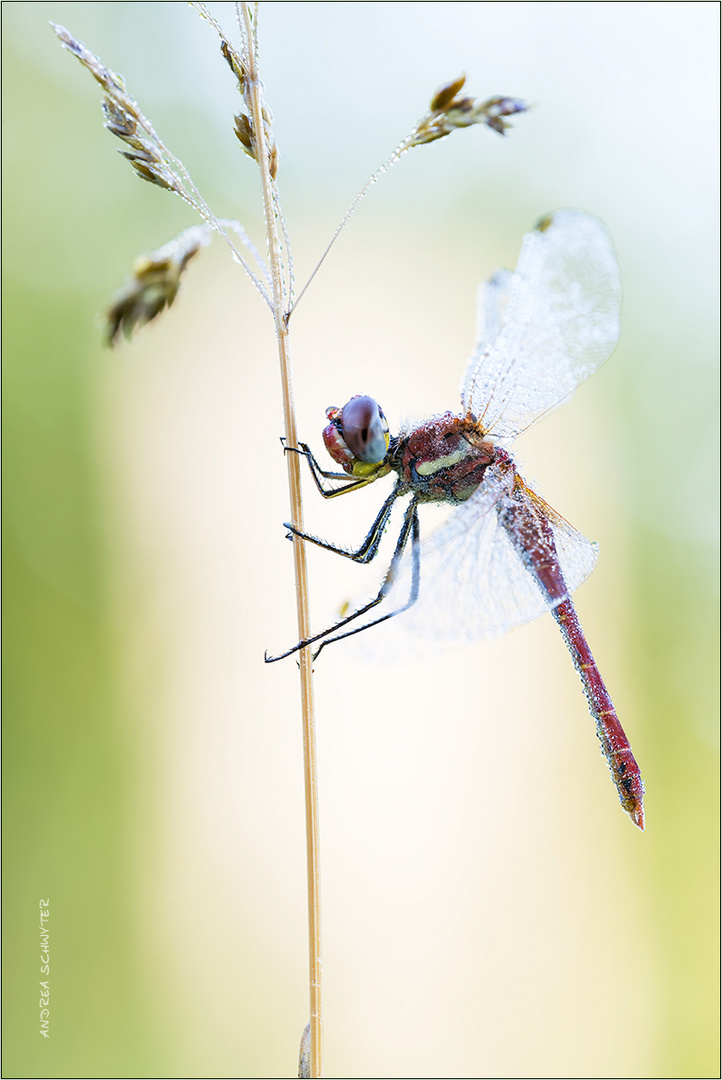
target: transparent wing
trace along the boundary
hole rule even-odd
[[[514,275],[511,271],[501,269],[496,271],[490,280],[479,286],[477,301],[477,342],[472,360],[489,348],[498,336],[505,318],[510,288]]]
[[[575,388],[603,364],[615,347],[620,333],[621,284],[615,252],[605,227],[595,217],[577,210],[560,210],[542,221],[535,231],[525,236],[515,272],[499,271],[479,292],[478,341],[466,369],[461,389],[462,403],[493,436],[513,438],[541,416],[567,399]]]
[[[420,596],[413,608],[351,639],[372,658],[429,655],[439,651],[440,645],[465,642],[497,636],[550,610],[556,604],[545,596],[513,547],[505,529],[498,522],[498,508],[510,498],[513,475],[492,466],[477,491],[421,543]],[[560,564],[569,593],[576,589],[591,573],[597,560],[597,548],[530,490],[523,490],[533,513],[542,514],[552,530]],[[403,605],[410,594],[412,570],[411,549],[406,550],[383,608],[374,609],[374,617]]]

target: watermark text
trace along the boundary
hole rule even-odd
[[[50,1037],[49,1023],[50,1019],[50,954],[49,935],[50,903],[49,899],[40,899],[39,904],[40,958],[40,973],[43,977],[39,983],[40,992],[39,997],[39,1015],[40,1025],[39,1032],[45,1039]]]

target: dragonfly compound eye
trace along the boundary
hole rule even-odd
[[[368,464],[376,464],[382,462],[386,455],[389,443],[388,424],[381,408],[373,399],[367,396],[356,396],[349,401],[342,410],[340,422],[342,435],[350,451],[361,461]]]

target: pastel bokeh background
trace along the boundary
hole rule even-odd
[[[718,399],[717,5],[706,3],[264,3],[260,11],[262,66],[282,161],[279,177],[302,284],[356,192],[422,113],[435,87],[465,70],[472,94],[510,93],[536,103],[506,140],[476,129],[413,152],[368,194],[292,320],[299,431],[319,450],[325,407],[364,391],[378,397],[392,423],[457,406],[458,382],[473,339],[475,285],[498,266],[514,266],[522,236],[544,213],[567,204],[597,213],[615,238],[624,284],[623,340],[611,360],[567,405],[519,440],[519,456],[546,499],[602,547],[598,569],[576,596],[580,617],[646,777],[648,830],[640,835],[618,807],[575,673],[551,618],[426,663],[364,668],[349,655],[324,654],[317,673],[325,943],[327,1076],[702,1077],[718,1075],[717,413]],[[95,317],[139,253],[157,247],[194,220],[180,200],[135,179],[101,124],[100,89],[53,37],[47,20],[63,23],[118,72],[219,215],[238,217],[261,242],[257,176],[231,134],[237,94],[213,33],[186,4],[3,3],[5,639],[4,786],[4,1076],[292,1076],[307,1015],[305,881],[300,725],[296,665],[263,666],[263,654],[295,640],[278,377],[271,318],[243,275],[216,244],[192,265],[174,310],[115,353],[102,349]],[[363,534],[381,500],[377,490],[324,506],[308,484],[306,514],[311,530],[351,543]],[[352,565],[311,552],[314,623],[322,624],[357,586]],[[39,899],[50,898],[50,1040],[39,1036]],[[233,5],[213,4],[230,33]]]

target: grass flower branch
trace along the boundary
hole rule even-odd
[[[521,99],[509,97],[493,97],[479,104],[475,98],[459,95],[467,77],[463,75],[451,82],[443,85],[434,93],[428,110],[411,131],[398,145],[388,159],[372,175],[358,194],[344,216],[294,304],[295,308],[319,270],[339,235],[356,209],[371,187],[401,159],[412,148],[430,143],[446,136],[457,130],[477,125],[485,126],[503,136],[510,127],[506,117],[526,111],[528,107]]]
[[[81,42],[73,37],[63,26],[51,23],[53,29],[64,47],[70,51],[93,76],[106,93],[103,105],[106,128],[128,146],[128,150],[119,152],[129,161],[137,176],[157,186],[175,193],[191,206],[228,244],[236,261],[242,266],[268,305],[273,306],[267,289],[230,238],[227,231],[202,198],[181,162],[165,147],[151,125],[127,91],[123,77],[110,70]],[[265,268],[260,266],[261,274],[266,277]]]
[[[170,307],[178,294],[182,276],[192,259],[202,248],[210,243],[214,231],[210,225],[205,224],[190,227],[155,251],[141,255],[134,261],[130,278],[111,299],[101,319],[106,345],[116,345],[121,332],[129,340],[134,330],[139,329],[156,318],[166,307]],[[235,233],[254,258],[262,272],[268,289],[272,288],[270,271],[240,224],[236,220],[218,219],[224,230]]]

